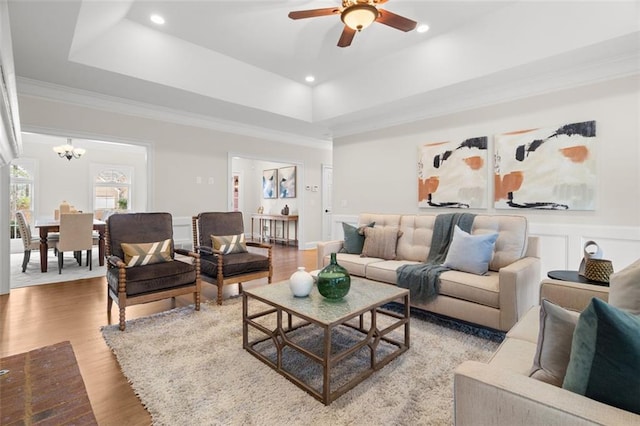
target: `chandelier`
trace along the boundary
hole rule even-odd
[[[67,138],[67,144],[53,147],[53,151],[58,154],[60,158],[65,158],[70,161],[73,158],[79,159],[81,156],[85,154],[86,150],[81,148],[75,148],[72,144],[71,138]]]

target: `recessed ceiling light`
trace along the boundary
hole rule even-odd
[[[423,33],[428,31],[429,30],[429,26],[425,24],[422,24],[418,26],[416,30],[419,33]]]
[[[305,81],[311,83],[315,81],[315,77],[311,75],[309,75],[305,77]]]
[[[150,16],[150,20],[154,23],[159,25],[163,25],[165,23],[165,19],[161,16],[157,14],[153,14]]]

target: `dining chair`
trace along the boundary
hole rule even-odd
[[[64,252],[72,251],[80,266],[82,263],[82,251],[86,250],[87,258],[87,265],[91,271],[92,269],[93,225],[93,213],[73,213],[69,214],[64,214],[60,216],[60,233],[59,240],[57,244],[58,254],[58,269],[60,275],[62,270]]]
[[[24,249],[24,253],[22,265],[22,272],[24,273],[28,264],[32,250],[39,250],[40,246],[40,238],[32,236],[31,228],[26,215],[23,211],[16,211],[16,218],[19,228],[19,230],[23,244]],[[49,237],[49,247],[55,249],[57,246],[57,235]]]

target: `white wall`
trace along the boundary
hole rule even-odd
[[[149,211],[170,211],[178,228],[175,235],[177,244],[188,244],[191,240],[191,216],[203,211],[227,211],[230,170],[229,152],[235,156],[304,165],[304,173],[298,180],[321,181],[321,164],[331,164],[331,150],[297,145],[218,131],[212,129],[138,117],[28,96],[19,97],[23,129],[43,133],[84,135],[99,140],[140,142],[150,145]],[[302,241],[302,248],[312,246],[321,238],[321,203],[312,196],[297,197],[298,209],[305,214],[300,218],[300,237]]]
[[[93,186],[91,170],[91,165],[126,165],[132,167],[134,176],[133,184],[131,188],[131,202],[129,208],[136,211],[147,211],[147,156],[145,147],[103,143],[89,140],[73,139],[73,145],[88,150],[81,158],[69,160],[60,157],[51,149],[55,146],[67,143],[65,137],[28,133],[23,133],[23,157],[35,159],[37,163],[35,181],[34,218],[52,217],[62,201],[66,201],[80,211],[92,211]]]
[[[279,198],[271,199],[264,199],[261,191],[263,171],[270,169],[278,169],[284,167],[293,166],[297,167],[296,171],[300,178],[298,179],[304,179],[304,167],[296,164],[261,160],[248,158],[234,158],[232,162],[232,168],[234,172],[241,172],[244,179],[243,191],[244,221],[245,233],[251,234],[251,214],[257,213],[259,207],[264,207],[264,214],[280,214],[285,205],[289,207],[291,215],[300,214],[300,206],[302,206],[302,192],[303,185],[297,179],[296,197],[283,199]],[[257,221],[254,225],[254,234],[258,237]]]
[[[493,147],[492,135],[516,130],[596,119],[598,144],[597,159],[597,198],[595,211],[568,211],[496,210],[492,207],[477,213],[526,215],[530,220],[531,232],[542,236],[543,257],[543,272],[552,269],[577,269],[584,241],[593,238],[603,243],[605,256],[612,259],[616,271],[640,256],[640,76],[633,76],[564,91],[541,95],[507,103],[420,121],[379,131],[335,139],[333,168],[334,186],[333,211],[337,218],[353,219],[360,212],[432,214],[442,211],[433,209],[418,209],[417,204],[417,174],[416,167],[418,146],[425,143],[488,135],[490,153]],[[339,222],[334,222],[334,228],[339,235]],[[493,158],[488,171],[492,172]]]

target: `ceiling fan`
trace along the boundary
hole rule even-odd
[[[387,2],[389,0],[342,0],[342,6],[338,7],[307,10],[297,11],[293,11],[288,14],[289,18],[296,20],[299,19],[340,14],[341,19],[345,26],[343,31],[337,44],[340,47],[346,47],[350,45],[356,33],[367,27],[375,21],[405,32],[412,31],[418,24],[414,21],[383,9],[378,8],[379,5]]]

